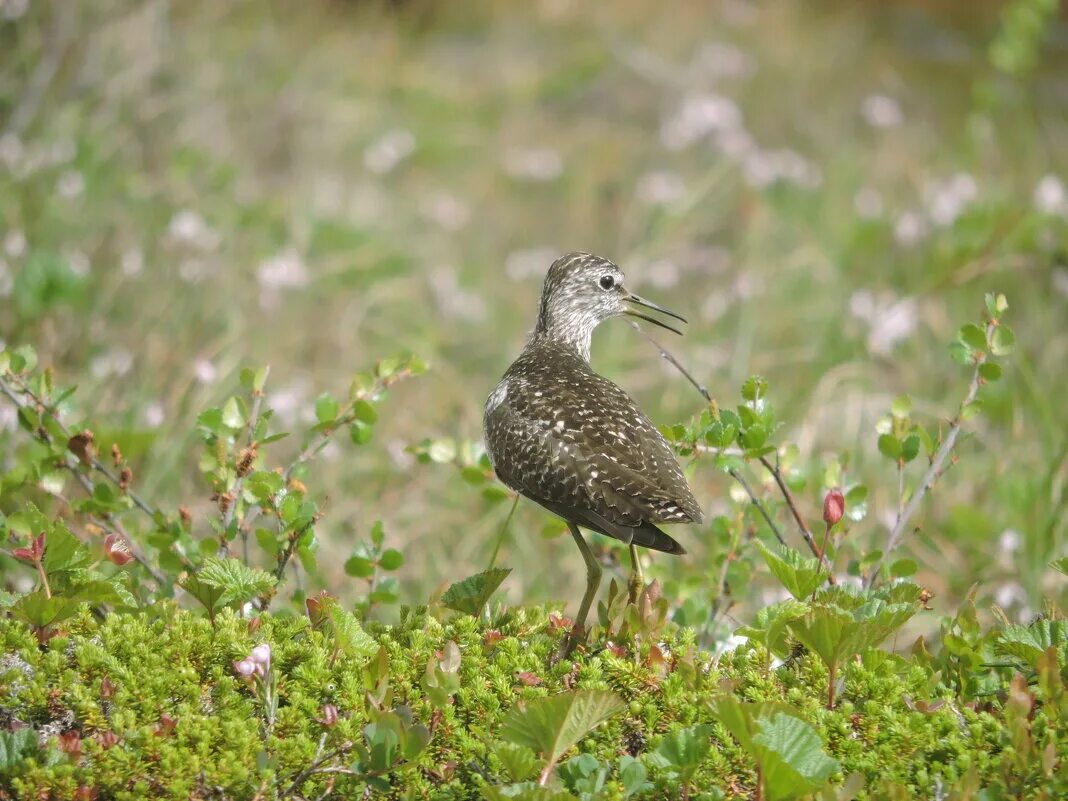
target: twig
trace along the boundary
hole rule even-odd
[[[516,493],[513,503],[502,525],[489,562],[488,569],[493,569],[501,546],[507,533],[509,526],[517,507],[520,495]]]
[[[813,553],[828,570],[828,579],[831,584],[836,584],[836,580],[833,574],[833,568],[827,561],[824,555],[816,544],[813,535],[801,516],[792,493],[786,483],[779,466],[771,463],[766,456],[760,456],[759,461],[769,471],[779,488],[793,516],[804,539]]]
[[[674,366],[704,398],[707,402],[712,403],[712,398],[706,387],[697,382],[681,363],[670,353],[647,333],[636,323],[632,321],[628,321],[630,325],[634,328],[655,347],[663,358]]]
[[[988,359],[985,350],[976,357],[973,373],[965,396],[954,419],[950,423],[946,436],[932,458],[929,466],[915,492],[896,520],[895,525],[888,536],[887,543],[882,555],[871,570],[865,581],[865,586],[869,588],[873,585],[887,556],[899,546],[910,520],[914,517],[926,495],[947,468],[946,464],[955,446],[963,425],[963,411],[975,400],[981,381],[980,368]],[[992,322],[987,325],[987,342],[991,339],[996,324]]]
[[[782,534],[768,512],[766,508],[756,496],[751,488],[742,475],[734,468],[728,468],[728,473],[736,480],[740,483],[771,529],[780,543],[785,547],[787,544]]]
[[[158,572],[131,537],[121,522],[114,514],[107,513],[98,518],[90,514],[91,518],[99,520],[104,526],[109,526],[122,536],[126,542],[134,559],[144,568],[161,587],[167,583],[162,573]],[[60,464],[71,473],[89,496],[93,496],[95,487],[93,482],[79,467],[80,463],[65,452]],[[52,408],[41,402],[33,392],[19,382],[21,391],[33,400],[35,404],[45,410],[63,434],[69,438],[70,432]],[[0,378],[0,391],[6,396],[20,409],[28,408],[28,404],[24,403],[8,385],[6,381]],[[32,433],[36,439],[49,446],[55,446],[52,436],[42,426]],[[93,467],[113,481],[116,485],[120,484],[119,479],[115,477],[94,458]],[[152,517],[155,524],[158,512],[154,512],[142,501],[138,506]],[[132,493],[125,493],[133,500]]]
[[[313,775],[325,773],[336,773],[348,771],[347,768],[332,768],[319,769],[323,764],[337,757],[344,755],[353,747],[352,743],[346,743],[338,748],[324,754],[323,749],[325,745],[326,733],[320,739],[316,757],[311,764],[297,775],[287,789],[278,795],[278,799],[284,799],[293,795],[305,781]]]
[[[635,322],[629,321],[632,326],[658,350],[662,358],[674,366],[702,396],[710,404],[714,402],[706,387],[698,382],[673,355],[649,335]],[[766,507],[754,493],[739,471],[733,468],[728,468],[727,473],[740,483],[771,529],[780,543],[785,546],[786,542]],[[697,449],[702,450],[700,444]]]
[[[221,550],[224,556],[228,554],[229,548],[226,533],[233,521],[240,499],[245,476],[239,472],[229,493],[233,496],[222,517],[222,537]],[[261,388],[255,389],[252,406],[244,429],[247,434],[245,447],[254,447],[253,437],[264,395],[261,384]],[[248,537],[247,526],[241,532],[243,543],[243,561],[248,564],[248,548],[247,543]],[[240,460],[241,447],[239,441],[234,441],[235,459]],[[264,383],[269,372],[269,366],[264,368]]]

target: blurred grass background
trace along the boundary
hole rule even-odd
[[[872,486],[869,519],[853,533],[860,550],[881,545],[897,500],[894,469],[876,453],[874,425],[897,393],[908,392],[927,423],[952,415],[967,379],[945,351],[957,325],[978,316],[984,291],[1005,291],[1020,345],[1003,382],[986,390],[987,409],[925,510],[924,535],[905,544],[947,609],[979,580],[983,597],[1026,617],[1056,588],[1045,563],[1065,549],[1068,440],[1062,414],[1068,378],[1068,29],[1063,14],[1042,18],[1042,2],[990,3],[677,2],[409,3],[92,0],[71,3],[0,0],[0,337],[10,344],[33,343],[65,382],[78,383],[81,408],[139,444],[137,486],[166,507],[199,496],[204,514],[211,506],[196,473],[195,413],[229,395],[244,364],[271,363],[270,404],[292,425],[322,390],[344,394],[350,374],[386,354],[412,350],[432,363],[431,374],[395,389],[371,448],[330,447],[307,482],[329,496],[320,537],[337,566],[377,517],[409,559],[400,574],[407,602],[486,564],[508,504],[487,508],[456,471],[418,465],[404,448],[425,438],[479,439],[483,398],[525,341],[546,267],[562,251],[585,248],[618,261],[635,289],[690,317],[689,335],[672,346],[722,403],[731,403],[744,376],[760,372],[804,460],[851,450],[851,474]],[[627,325],[607,324],[595,339],[593,365],[632,392],[659,423],[688,418],[700,407],[696,394]],[[498,562],[519,568],[507,585],[512,599],[577,599],[583,567],[569,540],[542,538],[546,515],[522,503]],[[659,576],[704,576],[716,544],[698,528],[679,534],[692,555],[655,561]],[[729,480],[706,469],[695,480],[700,501],[714,512],[728,505]],[[326,585],[344,593],[344,574],[324,559]],[[3,452],[10,452],[15,417],[2,409]],[[803,499],[811,519],[819,519],[815,483]]]

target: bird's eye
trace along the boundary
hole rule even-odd
[[[600,278],[599,283],[600,287],[605,290],[611,290],[615,285],[615,278],[610,274],[605,274]]]

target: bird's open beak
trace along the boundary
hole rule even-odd
[[[636,295],[628,292],[623,299],[628,302],[659,312],[679,320],[685,323],[687,319],[676,313]],[[682,332],[676,328],[653,317],[642,313],[636,310],[628,309],[624,313],[628,315],[640,318],[661,327],[671,331],[681,336]]]

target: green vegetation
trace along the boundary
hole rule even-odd
[[[429,4],[136,2],[0,3],[0,799],[518,798],[523,799],[1056,799],[1068,795],[1067,434],[1060,411],[1067,368],[1068,194],[1058,153],[1065,133],[1063,23],[1052,0],[1024,0],[964,14],[901,7],[685,4],[651,20],[646,3]],[[645,559],[649,583],[628,592],[624,548],[595,544],[610,576],[586,639],[572,659],[556,660],[582,570],[556,521],[496,483],[478,438],[481,401],[517,345],[552,256],[579,246],[614,258],[636,288],[689,314],[690,335],[660,353],[622,325],[604,325],[593,361],[641,400],[678,452],[709,522],[678,533],[686,557]]]

